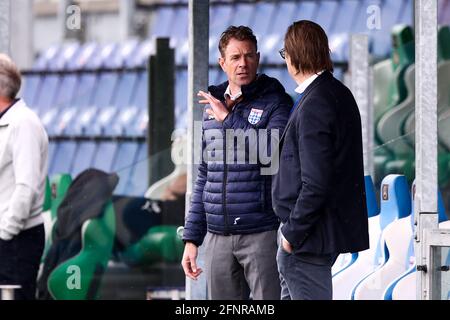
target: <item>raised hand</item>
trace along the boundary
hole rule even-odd
[[[197,95],[203,97],[203,99],[199,100],[199,103],[204,104],[209,104],[211,108],[206,109],[206,112],[210,115],[214,117],[217,121],[222,122],[223,122],[229,112],[225,105],[219,100],[214,97],[209,93],[200,90]]]

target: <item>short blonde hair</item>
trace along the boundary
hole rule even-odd
[[[21,85],[21,76],[20,72],[14,63],[8,55],[0,53],[0,96],[5,97],[9,99],[15,99],[18,92],[19,92]]]

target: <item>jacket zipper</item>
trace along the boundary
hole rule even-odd
[[[228,216],[226,208],[226,191],[227,177],[227,173],[226,154],[226,141],[225,128],[224,130],[224,141],[223,145],[224,151],[223,155],[224,157],[223,161],[224,167],[223,187],[222,198],[223,211],[224,215],[225,223],[225,235],[229,235],[229,231]]]
[[[263,214],[266,213],[266,193],[265,195],[266,191],[266,186],[265,184],[266,182],[264,178],[262,178],[262,210]]]

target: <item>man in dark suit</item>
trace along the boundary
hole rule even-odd
[[[285,36],[285,47],[279,52],[286,61],[288,72],[298,85],[296,91],[299,96],[291,111],[289,120],[280,142],[280,168],[273,182],[272,197],[275,212],[282,222],[279,232],[279,249],[277,255],[277,261],[282,287],[282,299],[315,299],[326,300],[332,298],[331,267],[339,253],[362,251],[369,247],[368,232],[368,219],[365,198],[361,122],[357,105],[350,90],[332,76],[333,70],[327,36],[322,28],[314,22],[304,20],[295,22],[289,27]]]

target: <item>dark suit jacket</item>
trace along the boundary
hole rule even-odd
[[[320,254],[355,252],[369,248],[368,227],[364,179],[361,122],[358,107],[350,91],[327,70],[318,77],[307,87],[299,104],[291,115],[285,130],[280,140],[280,169],[274,177],[272,192],[274,210],[284,224],[281,230],[284,236],[291,244],[295,253],[306,252]]]

